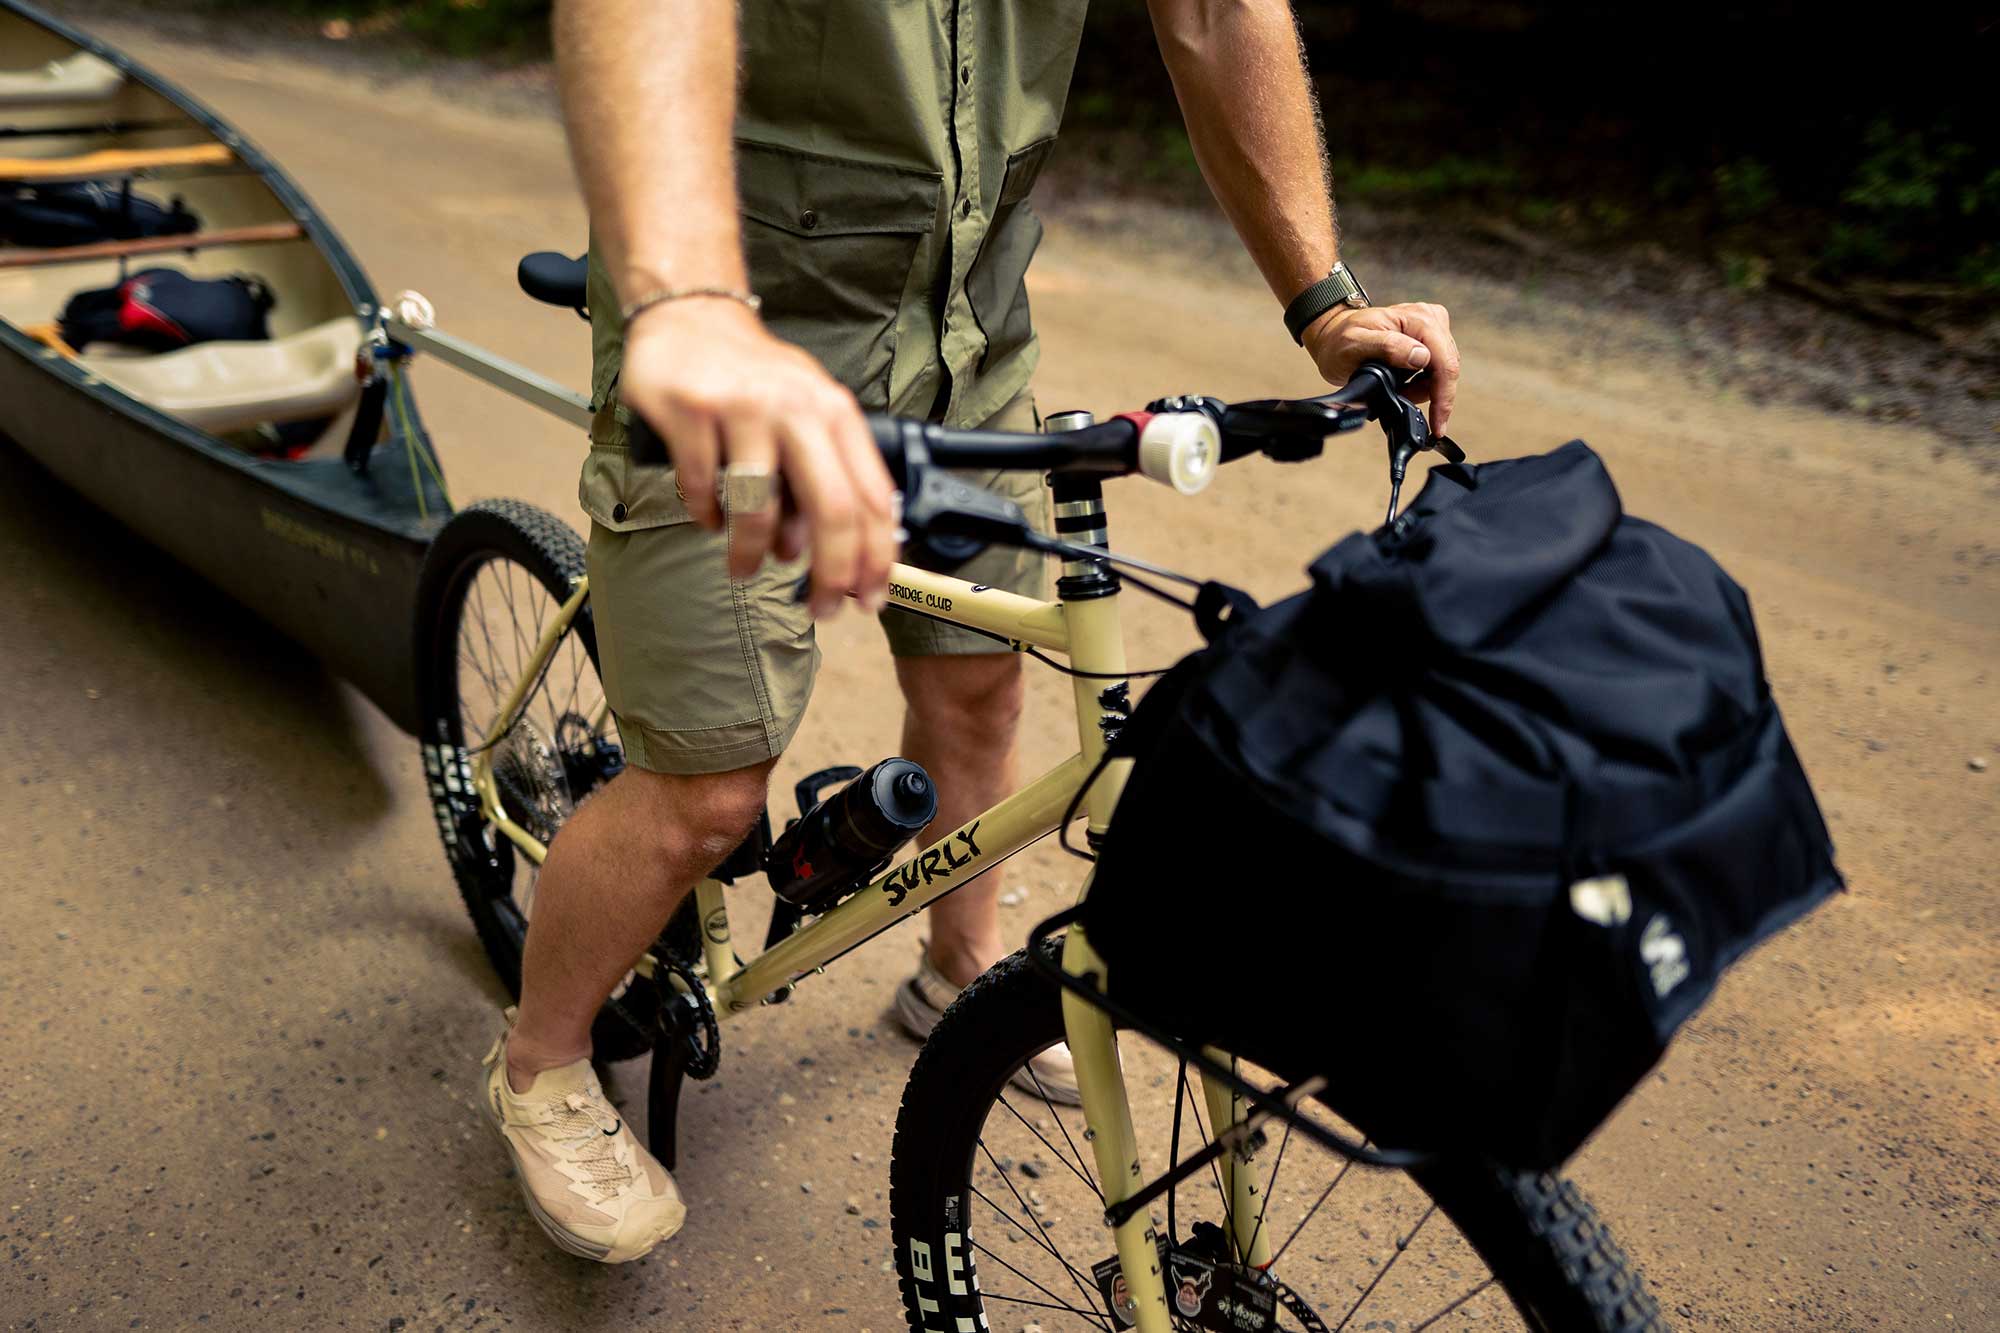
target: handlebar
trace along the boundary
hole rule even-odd
[[[1077,429],[1047,433],[1020,433],[961,428],[873,413],[866,420],[895,478],[902,484],[912,454],[935,466],[973,470],[1029,470],[1076,476],[1146,475],[1191,493],[1206,482],[1170,468],[1175,455],[1185,456],[1209,437],[1191,417],[1213,422],[1214,462],[1229,462],[1256,452],[1286,463],[1318,456],[1327,437],[1359,428],[1370,419],[1381,421],[1392,451],[1436,449],[1452,462],[1463,461],[1464,453],[1447,437],[1431,437],[1422,411],[1403,397],[1394,371],[1371,361],[1338,391],[1319,397],[1293,400],[1269,399],[1232,404],[1206,396],[1169,397],[1150,403],[1144,412],[1127,413]],[[629,435],[632,462],[638,466],[667,466],[668,453],[656,434],[635,415]]]
[[[1234,404],[1203,396],[1168,397],[1102,422],[1054,432],[1019,433],[960,428],[878,414],[867,417],[871,432],[904,496],[904,523],[913,535],[949,536],[972,542],[1017,541],[1026,526],[1017,505],[946,475],[944,469],[1045,471],[1059,477],[1106,478],[1141,474],[1190,495],[1204,488],[1218,465],[1258,452],[1278,462],[1300,462],[1320,455],[1327,438],[1378,420],[1387,439],[1391,478],[1389,516],[1393,521],[1407,464],[1418,451],[1435,450],[1452,462],[1463,462],[1465,453],[1447,437],[1431,435],[1424,414],[1400,392],[1409,383],[1384,364],[1370,361],[1342,388],[1317,398],[1258,400]],[[667,466],[670,458],[658,435],[634,413],[629,432],[630,459],[635,466]]]

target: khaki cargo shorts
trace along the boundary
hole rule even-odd
[[[820,660],[812,617],[793,597],[806,563],[768,561],[748,579],[730,580],[726,565],[727,536],[695,526],[676,490],[672,470],[631,468],[621,428],[606,420],[595,436],[580,482],[580,501],[592,520],[588,549],[588,570],[603,689],[616,719],[628,762],[659,773],[694,774],[730,771],[778,757],[803,719]],[[890,606],[880,617],[893,654],[905,657],[1008,651],[989,637]],[[967,580],[1036,597],[1046,597],[1046,560],[1036,553],[994,546],[955,572]],[[1049,501],[1040,473],[960,473],[970,481],[1009,496],[1045,531],[1049,526]],[[1039,430],[1032,394],[1025,390],[984,425],[994,430]]]

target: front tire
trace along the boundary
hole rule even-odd
[[[910,1329],[1015,1328],[1027,1319],[1048,1330],[1123,1328],[1105,1295],[1104,1265],[1115,1258],[1079,1111],[1019,1093],[1008,1081],[1029,1059],[1063,1039],[1059,988],[1019,952],[978,978],[948,1010],[916,1061],[899,1112],[890,1174],[895,1259]],[[1544,1333],[1652,1333],[1665,1327],[1634,1269],[1574,1185],[1554,1177],[1460,1166],[1413,1176],[1354,1168],[1271,1126],[1272,1143],[1256,1159],[1276,1283],[1276,1328],[1311,1333],[1330,1328],[1528,1328]],[[1170,1305],[1178,1292],[1196,1315],[1175,1314],[1176,1329],[1227,1327],[1204,1303],[1212,1288],[1259,1280],[1229,1254],[1220,1180],[1198,1173],[1152,1206],[1155,1225],[1193,1277],[1179,1289],[1168,1265]],[[1137,1035],[1125,1034],[1118,1046],[1148,1178],[1178,1158],[1168,1125],[1177,1122],[1189,1148],[1204,1142],[1198,1088],[1182,1085],[1177,1059]],[[1204,1284],[1202,1255],[1219,1261]]]

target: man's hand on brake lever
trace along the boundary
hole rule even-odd
[[[666,444],[692,519],[712,531],[725,525],[719,485],[724,466],[772,476],[771,503],[759,510],[728,515],[730,576],[745,578],[771,553],[787,559],[810,547],[810,606],[816,619],[832,616],[851,592],[872,612],[882,607],[897,546],[892,481],[854,397],[804,351],[771,335],[754,312],[727,299],[689,298],[651,306],[636,315],[629,326],[620,383],[621,400],[650,423]],[[792,512],[781,517],[775,480],[782,478]]]
[[[1428,374],[1409,386],[1406,394],[1413,399],[1432,403],[1428,415],[1432,436],[1445,435],[1456,396],[1461,362],[1445,308],[1436,304],[1410,303],[1382,307],[1336,308],[1307,327],[1302,339],[1323,377],[1336,387],[1346,384],[1364,361],[1377,360],[1406,371],[1428,370]]]

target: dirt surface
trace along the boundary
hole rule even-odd
[[[0,452],[0,788],[15,841],[0,948],[0,1034],[11,1064],[0,1090],[0,1325],[10,1328],[889,1329],[901,1326],[886,1238],[889,1134],[910,1049],[881,1017],[921,929],[897,930],[728,1032],[722,1074],[686,1099],[681,1180],[694,1208],[685,1234],[644,1263],[606,1270],[561,1256],[532,1225],[472,1100],[499,1001],[437,850],[412,742],[297,650],[59,488],[11,448]],[[1752,592],[1778,693],[1836,835],[1852,891],[1749,959],[1573,1168],[1683,1328],[1982,1330],[2000,1326],[1999,911],[1994,866],[2000,766],[2000,555],[1996,477],[1922,432],[1745,401],[1626,355],[1602,316],[1548,311],[1525,331],[1490,280],[1375,265],[1370,282],[1451,303],[1470,369],[1453,434],[1482,458],[1545,448],[1580,434],[1605,454],[1631,509],[1708,546]],[[539,113],[501,119],[398,76],[394,95],[282,52],[218,54],[120,23],[100,30],[206,99],[284,163],[341,229],[386,292],[421,287],[450,328],[577,384],[588,368],[582,327],[512,291],[512,260],[527,249],[575,245],[584,229],[556,126]],[[1045,340],[1040,403],[1117,410],[1171,390],[1249,397],[1313,387],[1260,288],[1099,220],[1053,228],[1032,283]],[[1360,444],[1307,469],[1244,464],[1197,502],[1132,483],[1113,496],[1116,528],[1128,549],[1275,594],[1297,586],[1312,554],[1378,514],[1384,492],[1377,449]],[[578,439],[440,368],[418,384],[457,498],[524,496],[574,521]],[[900,719],[878,631],[852,615],[830,625],[819,699],[776,786],[821,763],[890,754]],[[1014,931],[1064,904],[1073,876],[1045,847],[1015,861]],[[1065,749],[1066,690],[1038,675],[1025,748],[1030,770]],[[1168,661],[1187,630],[1149,607],[1137,612],[1134,662]],[[643,1120],[644,1061],[614,1069],[612,1087]],[[755,934],[764,909],[745,891],[738,933]]]

